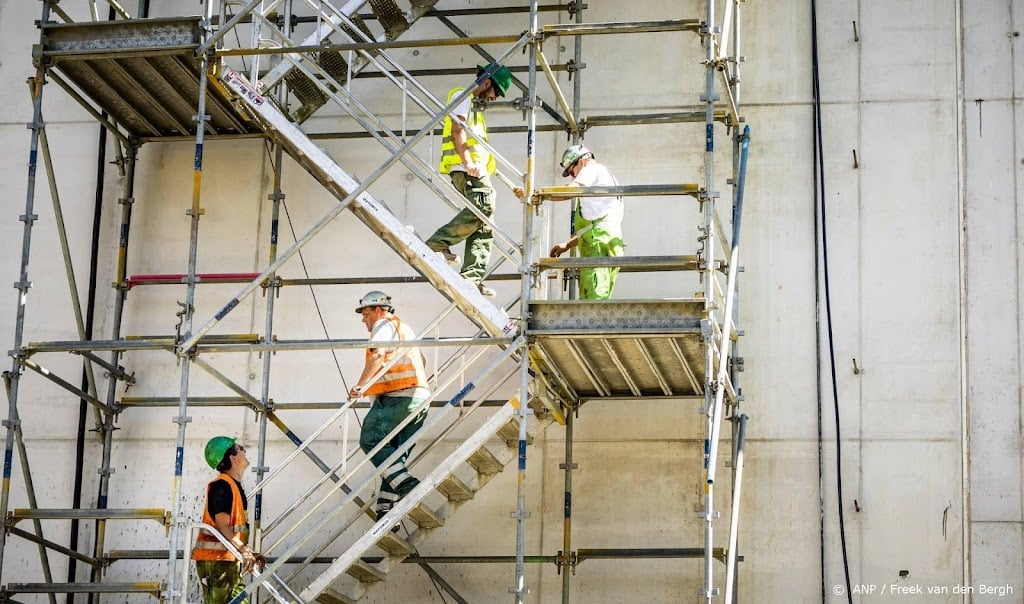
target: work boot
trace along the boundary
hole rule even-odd
[[[411,476],[395,487],[395,492],[401,499],[405,496],[419,485],[420,481],[416,478]]]
[[[441,255],[448,264],[452,266],[457,266],[461,264],[462,260],[457,254],[453,253],[448,247],[440,249],[434,250],[436,252]]]
[[[390,511],[391,507],[391,503],[382,504],[379,500],[377,506],[375,513],[376,515],[376,521],[380,522],[384,517]],[[401,524],[397,523],[391,528],[391,532],[398,532],[400,529],[400,525]]]
[[[496,291],[486,286],[481,282],[477,282],[475,279],[468,277],[463,278],[477,288],[480,293],[485,297],[493,297],[496,295]]]

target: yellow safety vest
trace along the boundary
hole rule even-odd
[[[219,480],[225,480],[231,489],[233,497],[230,517],[231,529],[235,534],[240,534],[243,543],[248,543],[249,531],[246,512],[240,490],[233,478],[223,473],[207,485],[207,502],[204,508],[203,523],[216,527],[216,523],[210,514],[208,506],[209,490],[213,483]],[[203,561],[237,561],[236,557],[214,536],[202,530],[198,535],[192,555],[192,560]]]
[[[422,363],[415,362],[413,355],[419,354],[417,350],[407,350],[401,359],[391,366],[383,376],[363,392],[367,395],[376,395],[416,387],[427,387],[427,381]],[[401,328],[402,324],[398,317],[392,316],[386,318],[393,322],[399,340],[404,340]],[[395,352],[383,353],[383,360],[385,364],[392,359]],[[372,355],[371,349],[366,349],[366,358],[368,363]]]
[[[467,134],[466,146],[473,161],[479,161],[480,154],[474,147],[478,144],[473,135],[479,136],[483,141],[488,141],[486,122],[482,111],[476,110],[471,100],[469,115],[466,120],[469,127]],[[450,115],[445,117],[441,150],[441,158],[439,170],[440,174],[449,174],[454,166],[462,164],[462,160],[456,151],[452,136],[452,119]],[[494,174],[496,170],[496,160],[492,154],[488,154],[486,169],[488,174]],[[449,92],[446,104],[450,104],[455,97],[463,92],[465,88],[454,88]]]

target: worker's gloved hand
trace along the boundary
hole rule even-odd
[[[567,252],[571,248],[565,244],[555,244],[551,249],[549,253],[550,257],[556,258]]]
[[[514,195],[520,200],[524,200],[525,196],[525,190],[521,187],[516,186],[512,190]]]
[[[252,550],[246,547],[241,550],[242,558],[242,567],[241,569],[243,574],[251,573],[256,561],[256,554]]]
[[[253,553],[255,560],[254,567],[261,572],[265,569],[267,562],[266,558],[258,552]]]

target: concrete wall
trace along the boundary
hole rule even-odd
[[[905,590],[921,589],[918,602],[1023,602],[1020,334],[1018,102],[1021,1],[972,3],[969,11],[954,1],[847,2],[823,0],[818,6],[829,290],[824,289],[815,204],[810,3],[788,0],[744,4],[743,112],[753,130],[742,251],[742,304],[745,412],[751,416],[742,509],[740,602],[845,602],[845,566],[858,602],[888,602]],[[576,425],[573,548],[702,546],[697,516],[702,430],[697,401],[588,403]],[[586,38],[583,115],[666,110],[696,104],[702,88],[701,49],[694,35],[674,33]],[[270,164],[262,141],[211,141],[206,145],[199,271],[260,271],[268,254]],[[39,3],[0,3],[0,141],[0,170],[9,214],[1,221],[3,275],[18,281],[31,109],[27,88]],[[149,143],[141,149],[129,254],[129,273],[183,272],[186,267],[193,144]],[[97,124],[62,91],[48,83],[43,106],[81,298],[87,295],[97,173]],[[117,418],[109,507],[171,507],[174,465],[174,409],[129,409]],[[79,417],[76,400],[30,372],[21,381],[19,405],[40,507],[70,507]],[[585,140],[625,184],[697,181],[703,176],[701,125],[593,129]],[[573,602],[696,602],[702,567],[697,560],[585,561],[572,578]],[[25,342],[77,338],[45,181],[37,184]],[[513,554],[516,476],[507,470],[419,550],[422,555]],[[529,449],[527,554],[553,555],[561,548],[564,430],[554,426]],[[346,213],[303,251],[310,276],[408,275],[412,271]],[[631,199],[624,229],[630,255],[694,253],[698,212],[691,200]],[[181,493],[185,510],[198,510],[207,474],[201,446],[212,434],[237,434],[251,444],[258,436],[252,414],[234,409],[191,409]],[[328,353],[281,353],[272,359],[272,397],[290,402],[340,400],[344,382]],[[113,268],[122,178],[106,163],[96,279],[96,338],[111,331]],[[425,237],[449,214],[411,174],[395,169],[372,192]],[[172,334],[183,287],[156,286],[131,291],[125,313],[125,334]],[[283,170],[289,223],[300,235],[336,201],[290,160]],[[509,565],[445,565],[438,570],[471,602],[505,599],[514,574]],[[181,370],[167,353],[129,353],[122,362],[138,376],[129,396],[177,396]],[[697,1],[630,3],[590,1],[587,22],[702,17]],[[286,288],[277,302],[275,333],[282,338],[324,337],[309,289]],[[315,289],[329,336],[356,339],[364,334],[350,307],[366,287],[340,286]],[[366,601],[441,601],[422,572],[412,567],[396,573]],[[384,157],[371,141],[323,140],[322,144],[349,172],[366,177]],[[691,296],[699,285],[686,280],[625,275],[615,297]],[[443,307],[443,298],[423,285],[392,287],[403,318],[422,325]],[[3,556],[2,583],[41,580],[35,547],[11,537]],[[394,52],[407,68],[470,66],[478,60],[468,48],[435,48]],[[166,548],[165,532],[153,522],[111,526],[106,548]],[[262,360],[254,355],[215,355],[211,362],[254,393],[259,391]],[[266,303],[257,295],[236,308],[217,333],[259,333]],[[530,565],[526,576],[533,602],[559,602],[561,580],[552,566]],[[565,136],[545,133],[537,139],[541,184],[561,182],[555,167]],[[100,446],[89,432],[82,462],[84,507],[95,507]],[[397,96],[376,80],[356,82],[357,93],[399,123]],[[473,17],[457,21],[472,35],[522,31],[526,19]],[[114,562],[109,580],[162,579],[163,563]],[[209,318],[240,286],[201,287],[196,319]],[[831,310],[842,463],[838,473],[830,357],[825,319]],[[498,222],[517,235],[522,219],[520,205],[502,188]],[[81,366],[69,355],[40,355],[39,362],[78,384]],[[0,335],[12,343],[17,295],[0,296]],[[304,126],[315,132],[348,130],[347,122],[326,109]],[[295,433],[310,433],[328,413],[281,414]],[[15,455],[9,508],[26,506],[20,458]],[[541,246],[565,235],[566,207],[555,207]],[[526,155],[523,136],[500,135],[495,142],[514,162]],[[718,188],[726,193],[727,135],[719,126]],[[223,388],[193,370],[192,394],[225,395]],[[195,2],[160,2],[153,16],[196,13]],[[360,367],[358,352],[341,352],[340,364],[349,385]],[[286,437],[269,434],[269,463],[291,450]],[[441,25],[423,22],[407,38],[449,36]],[[569,40],[546,45],[556,63],[572,57]],[[465,78],[432,78],[427,83],[438,97]],[[520,124],[519,112],[493,110],[491,124]],[[68,544],[67,523],[49,523],[47,538]],[[62,3],[78,20],[88,18],[85,2]],[[85,524],[79,541],[82,551],[92,551],[92,524]],[[447,2],[442,8],[506,5],[500,2]],[[52,554],[55,577],[67,577],[65,559]],[[287,277],[304,276],[295,259],[281,271]],[[296,486],[316,474],[311,466],[295,473]],[[467,333],[468,325],[447,323],[445,335]],[[268,493],[268,508],[285,502],[286,493]],[[499,295],[511,295],[517,286],[497,281]],[[846,557],[837,511],[844,514]]]

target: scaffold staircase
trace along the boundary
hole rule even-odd
[[[409,556],[435,531],[445,525],[446,521],[517,457],[520,442],[519,409],[520,401],[518,395],[493,411],[441,461],[422,477],[419,485],[399,501],[383,518],[379,519],[311,580],[291,581],[279,578],[282,567],[296,556],[310,560],[342,537],[346,528],[365,514],[365,506],[345,519],[336,518],[342,506],[334,507],[325,498],[313,507],[327,506],[334,510],[314,522],[307,521],[312,511],[290,507],[270,525],[303,526],[303,532],[294,539],[282,538],[264,549],[264,553],[277,560],[245,587],[249,594],[266,582],[277,593],[292,594],[291,601],[332,604],[357,602]],[[556,420],[554,415],[542,411],[529,416],[526,437],[527,444]],[[364,491],[376,481],[376,474],[353,485],[343,503],[351,503],[356,493]],[[438,424],[455,406],[449,405],[429,415],[428,424]],[[398,525],[404,521],[411,527],[406,537],[399,536]],[[383,553],[379,561],[363,558],[372,553]],[[467,410],[467,414],[480,414],[480,410],[474,407]],[[302,520],[295,522],[294,515],[305,512]],[[317,541],[324,534],[330,536]]]

